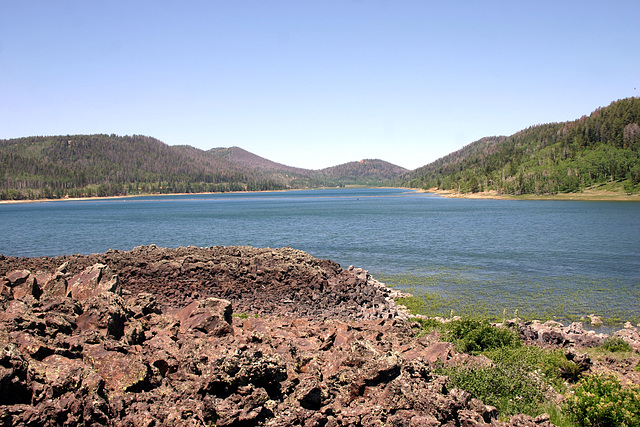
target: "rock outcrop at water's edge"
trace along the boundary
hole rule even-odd
[[[44,258],[0,258],[0,425],[78,425],[157,426],[161,425],[274,426],[397,426],[550,425],[546,417],[515,416],[509,424],[497,421],[497,411],[459,389],[447,389],[446,378],[433,373],[435,363],[483,363],[471,356],[456,354],[451,344],[438,341],[435,336],[416,337],[413,323],[393,304],[393,292],[358,268],[342,269],[338,264],[291,249],[262,249],[235,247],[161,249],[151,245],[124,252]]]

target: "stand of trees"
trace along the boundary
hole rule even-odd
[[[288,188],[286,183],[277,181],[254,171],[246,170],[191,147],[171,147],[153,138],[138,135],[121,137],[114,135],[70,135],[64,136],[23,138],[0,141],[0,200],[16,200],[71,197],[114,196],[148,193],[188,193],[211,192],[277,190]]]
[[[435,187],[462,192],[477,192],[487,190],[495,190],[504,194],[551,194],[567,192],[576,192],[588,187],[612,181],[624,181],[624,190],[630,193],[640,191],[640,98],[629,98],[615,102],[575,121],[532,126],[509,137],[496,137],[484,138],[407,175],[404,182],[406,186],[429,188]]]

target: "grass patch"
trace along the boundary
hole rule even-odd
[[[561,376],[560,367],[569,362],[561,349],[548,350],[535,346],[523,345],[516,348],[506,348],[488,351],[483,354],[496,363],[511,366],[522,366],[531,378],[537,379],[536,381],[551,385],[556,391],[561,392],[565,391],[566,386]]]
[[[233,317],[241,319],[246,319],[250,317],[258,318],[259,316],[258,314],[254,314],[252,315],[246,313],[246,312],[243,312],[239,313],[233,313],[232,316]]]
[[[619,337],[608,337],[604,342],[601,347],[605,350],[611,352],[630,352],[634,349],[625,341]]]
[[[433,319],[419,319],[422,334],[438,331],[442,338],[453,343],[458,351],[485,356],[493,362],[493,366],[440,366],[435,369],[436,373],[449,376],[448,386],[463,389],[486,404],[495,406],[504,418],[520,412],[532,416],[548,413],[552,423],[560,427],[583,426],[640,426],[640,387],[623,387],[612,377],[583,376],[580,366],[566,358],[562,349],[551,350],[523,344],[513,330],[491,326],[490,320],[502,320],[511,316],[526,319],[556,319],[578,321],[588,312],[599,312],[607,325],[620,325],[623,319],[638,319],[637,312],[621,310],[606,303],[616,284],[585,280],[574,283],[556,298],[555,281],[545,285],[517,286],[523,293],[506,292],[507,296],[498,295],[502,288],[490,289],[496,284],[481,280],[474,282],[464,281],[469,273],[441,272],[424,280],[424,276],[408,275],[395,282],[388,277],[376,277],[415,295],[398,301],[413,313],[433,317],[452,318],[454,313],[465,318],[444,324]],[[618,336],[606,340],[602,347],[584,350],[590,354],[625,359],[632,351],[631,347]],[[585,309],[584,288],[603,297],[601,304],[608,309]],[[570,396],[565,404],[556,404],[551,397],[555,392]],[[623,299],[634,302],[640,291],[631,289]],[[557,302],[553,307],[546,305],[551,293]],[[482,300],[498,301],[489,308]],[[640,372],[640,362],[634,369]],[[513,282],[506,287],[513,290]],[[444,278],[445,283],[435,283]],[[570,385],[565,379],[576,384]]]

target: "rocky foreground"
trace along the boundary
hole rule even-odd
[[[432,373],[433,364],[486,363],[486,359],[456,353],[451,344],[440,342],[435,335],[416,338],[416,325],[394,304],[394,292],[373,279],[366,271],[352,267],[344,269],[334,262],[316,259],[299,250],[228,247],[164,249],[149,245],[128,252],[112,251],[102,254],[36,258],[0,258],[0,425],[30,426],[79,425],[145,426],[173,425],[214,426],[397,426],[550,425],[547,417],[514,416],[509,422],[499,422],[496,409],[470,397],[465,391],[446,388],[446,378]],[[542,340],[543,330],[529,328],[530,333]]]

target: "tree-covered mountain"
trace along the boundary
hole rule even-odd
[[[363,185],[380,185],[391,181],[399,176],[408,172],[408,170],[401,167],[379,159],[366,159],[358,161],[351,162],[323,169],[319,171],[327,180],[335,179]]]
[[[26,199],[72,197],[107,196],[143,193],[163,193],[219,191],[270,190],[287,188],[286,183],[275,181],[260,172],[241,167],[190,146],[169,146],[158,140],[147,136],[86,135],[31,137],[0,141],[0,199]]]
[[[579,191],[588,187],[612,181],[623,181],[625,190],[630,193],[640,191],[640,98],[629,98],[614,102],[607,107],[597,109],[589,115],[573,121],[532,126],[511,136],[489,137],[477,141],[432,163],[406,174],[403,181],[406,186],[470,192],[493,190],[503,194],[551,194]]]
[[[273,190],[296,188],[310,188],[326,185],[336,186],[361,183],[369,178],[370,183],[380,182],[381,178],[378,170],[362,165],[363,172],[342,176],[334,171],[328,173],[285,166],[262,158],[237,147],[205,151],[189,146],[170,146],[152,137],[136,135],[135,136],[99,135],[38,136],[6,140],[0,140],[0,200],[104,196],[153,193],[185,193]]]
[[[304,169],[288,166],[263,158],[238,147],[215,148],[207,152],[238,165],[270,173],[274,175],[313,187],[324,186],[363,185],[381,185],[408,172],[405,168],[377,159],[366,159],[317,170]]]

